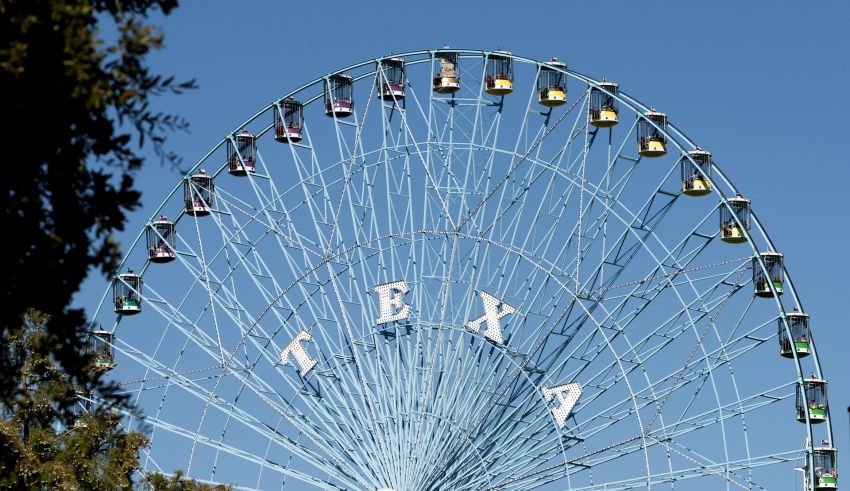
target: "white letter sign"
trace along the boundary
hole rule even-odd
[[[389,283],[375,286],[374,289],[379,295],[379,304],[380,316],[376,321],[377,325],[408,318],[410,310],[410,305],[402,303],[402,296],[410,290],[404,281],[396,281]]]
[[[486,322],[487,328],[484,332],[485,337],[499,344],[503,344],[504,342],[499,319],[507,315],[516,311],[514,307],[483,291],[478,292],[484,305],[485,314],[476,319],[467,322],[466,327],[474,332],[478,332],[482,323]]]
[[[558,400],[558,407],[552,408],[551,411],[559,427],[563,428],[567,419],[582,393],[582,389],[577,382],[570,383],[550,388],[544,387],[540,387],[547,402],[551,402],[554,394]]]
[[[302,341],[309,341],[313,338],[307,331],[301,330],[296,336],[292,342],[282,351],[280,363],[286,365],[289,361],[289,355],[292,353],[300,367],[299,374],[303,377],[316,365],[317,361],[309,356],[306,350],[302,345]]]

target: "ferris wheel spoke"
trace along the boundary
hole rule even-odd
[[[254,186],[261,208],[250,212],[244,208],[244,203],[237,199],[231,199],[231,195],[225,191],[219,191],[219,203],[222,207],[223,215],[230,219],[232,225],[230,229],[223,219],[213,215],[212,220],[221,234],[222,245],[213,258],[213,262],[220,261],[222,256],[226,257],[224,261],[230,264],[227,255],[231,253],[235,254],[238,260],[229,270],[227,276],[232,276],[232,272],[239,266],[250,267],[250,260],[256,260],[257,245],[248,235],[247,230],[255,225],[264,231],[261,236],[261,240],[270,235],[274,237],[281,249],[285,251],[286,247],[281,241],[283,237],[287,237],[269,211],[272,203]],[[289,247],[299,247],[306,254],[319,257],[318,253],[304,246],[296,239],[291,239]],[[240,221],[241,216],[245,221]]]
[[[362,415],[354,414],[350,410],[343,416],[338,413],[332,415],[326,407],[320,404],[312,385],[302,379],[294,383],[292,389],[293,393],[299,394],[302,401],[319,418],[315,422],[322,423],[325,434],[333,435],[334,441],[341,442],[353,440],[357,435],[343,435],[332,422],[341,416],[356,421]],[[283,407],[290,407],[291,403],[284,400],[278,389],[259,378],[252,376],[252,370],[245,370],[246,384],[253,378],[254,383],[248,384],[252,390],[257,390],[270,396],[274,394],[280,399],[278,403]],[[333,384],[317,384],[325,394],[340,401],[344,398]],[[258,365],[260,357],[251,365],[252,369]],[[299,417],[304,417],[303,410]],[[271,403],[271,397],[266,401]],[[266,360],[271,362],[274,360]]]
[[[220,384],[225,374],[225,368],[223,367],[216,379],[215,384],[209,391],[210,396],[204,406],[195,431],[196,436],[192,444],[192,448],[189,453],[189,461],[187,465],[187,472],[191,469],[198,439],[200,438],[202,428],[207,418],[209,407],[214,395],[218,390]],[[228,274],[230,276],[231,288],[230,303],[235,305],[237,316],[236,323],[243,335],[247,332],[241,323],[243,314],[247,315],[248,310],[240,303],[236,294],[236,285],[233,279],[232,269]],[[231,411],[227,416],[224,430],[219,438],[219,443],[222,443],[233,413]],[[224,254],[227,264],[233,264],[230,255],[229,249],[225,247]],[[230,237],[222,230],[222,235],[226,245],[230,243]],[[246,366],[248,362],[248,351],[246,345],[244,350],[245,358]],[[222,292],[228,292],[224,286],[226,282],[220,281]],[[220,451],[216,452],[216,464],[218,461]],[[237,253],[240,263],[242,259],[241,255]],[[213,466],[212,475],[215,473],[215,463]],[[251,185],[257,190],[252,180]],[[233,356],[235,354],[236,348],[234,348]]]
[[[422,435],[421,431],[423,427],[422,421],[425,415],[429,410],[432,397],[431,393],[434,382],[434,374],[440,353],[441,339],[444,334],[444,327],[446,320],[446,309],[448,308],[450,287],[452,279],[452,275],[457,249],[458,239],[455,235],[452,240],[451,250],[441,294],[437,338],[433,344],[426,369],[425,384],[419,401],[417,428],[410,454],[412,455],[409,472],[404,478],[407,488],[415,478],[413,472],[418,470],[417,461],[420,455],[420,448]]]
[[[249,315],[249,309],[242,305],[232,280],[238,268],[243,267],[253,281],[259,293],[269,299],[268,290],[258,282],[257,277],[261,275],[262,265],[258,264],[256,269],[252,270],[247,261],[249,254],[239,250],[235,243],[239,232],[233,233],[227,231],[223,223],[217,222],[222,232],[224,245],[220,254],[227,258],[231,251],[237,256],[237,260],[227,259],[228,266],[225,279],[220,277],[210,269],[206,273],[192,268],[188,263],[183,263],[198,279],[203,275],[218,286],[211,293],[225,313],[225,318],[234,323],[243,335],[247,334],[247,330],[253,320],[246,321],[240,317]],[[258,330],[264,333],[261,326],[254,326],[254,330]],[[231,289],[227,288],[227,280],[231,280]]]
[[[696,298],[689,304],[683,305],[679,311],[675,312],[665,321],[657,323],[655,329],[646,334],[644,338],[637,342],[637,346],[648,346],[648,351],[642,352],[636,352],[634,346],[622,354],[623,359],[629,363],[634,363],[634,368],[647,362],[654,356],[662,351],[663,347],[674,341],[694,323],[694,319],[687,320],[678,327],[674,324],[690,310],[695,309],[695,304],[702,302],[705,309],[703,316],[708,315],[708,310],[713,310],[706,307],[703,298],[709,296],[713,291],[726,283],[726,278],[735,273],[733,271],[726,276],[721,278],[713,288],[707,290],[703,297]],[[574,369],[573,375],[580,373],[594,361],[596,356],[604,351],[605,343],[601,342],[594,346],[590,344],[595,337],[595,331],[590,331],[584,341],[580,342],[572,352],[565,357],[564,365],[570,360],[574,359],[585,361]],[[628,325],[637,320],[637,315],[624,319],[618,319],[610,314],[600,322],[612,331],[612,337],[615,339],[626,332]],[[602,367],[590,380],[594,379],[605,371],[613,368],[613,362]],[[649,341],[655,337],[662,339],[661,344],[650,346]],[[584,351],[577,356],[576,352],[585,346]],[[593,396],[588,396],[588,401]]]
[[[342,444],[351,440],[350,436],[341,436],[335,429],[337,418],[332,418],[328,421],[319,418],[311,422],[304,414],[292,409],[282,399],[279,404],[270,397],[281,398],[277,392],[265,390],[254,386],[245,376],[237,372],[231,373],[265,404],[277,413],[311,442],[326,457],[333,461],[334,467],[364,485],[369,486],[369,479],[356,470],[374,472],[367,460],[361,459],[360,455],[352,452]],[[319,428],[324,426],[324,431]]]
[[[646,435],[652,440],[651,446],[663,446],[670,448],[671,443],[687,450],[687,447],[678,445],[674,439],[696,431],[702,431],[714,424],[720,424],[722,420],[726,420],[736,417],[741,413],[731,409],[735,407],[743,407],[745,412],[754,411],[765,406],[773,404],[791,396],[791,393],[776,397],[772,392],[790,388],[790,383],[783,387],[777,387],[766,394],[758,394],[742,400],[732,402],[719,410],[714,410],[688,418],[685,423],[681,423],[676,426],[686,426],[670,432],[668,428],[660,428]],[[622,458],[642,450],[642,445],[634,444],[640,437],[634,437],[624,440],[616,445],[606,447],[600,450],[589,452],[582,456],[572,459],[571,463],[578,464],[588,469]],[[684,456],[689,457],[685,452],[679,450],[675,451]],[[706,457],[699,456],[704,462]],[[643,477],[644,486],[646,481]]]
[[[553,457],[552,452],[564,445],[565,441],[573,440],[571,436],[559,434],[554,425],[549,425],[550,415],[541,411],[535,403],[535,397],[529,397],[522,401],[505,404],[505,408],[512,408],[506,411],[476,437],[482,442],[505,442],[488,445],[488,460],[499,458],[505,460],[498,467],[500,476],[511,476],[528,473],[533,468]],[[514,434],[521,428],[536,428],[533,434],[526,436]],[[455,459],[455,468],[463,465],[462,459]],[[515,455],[522,448],[524,457],[520,458]],[[552,445],[556,441],[560,442]]]
[[[549,248],[555,238],[556,227],[537,227],[547,229],[546,235],[542,237],[535,237],[530,234],[524,234],[522,248],[526,250],[528,242],[536,243],[537,250],[544,254]],[[564,220],[569,216],[566,212],[566,205],[569,201],[571,192],[575,188],[575,184],[562,193],[563,205],[556,203],[548,206],[557,214],[552,216],[556,224]],[[568,235],[569,239],[565,241],[559,241],[557,256],[563,257],[565,253],[571,246],[576,233],[575,225]],[[514,239],[519,229],[518,224],[527,222],[520,219],[522,212],[516,212],[511,221]],[[555,182],[554,176],[547,185],[547,189],[539,192],[540,196],[551,196],[556,193],[551,192]],[[519,199],[528,194],[525,189],[520,194],[513,198],[511,202],[519,202],[521,207],[525,203],[524,199]],[[597,187],[588,204],[588,210],[599,197]],[[606,210],[603,214],[604,220],[598,220],[595,226],[597,230],[604,223],[610,210]],[[630,172],[624,177],[624,181],[620,187],[620,192],[625,189],[625,185],[632,173]],[[544,202],[541,200],[536,210],[538,214],[533,216],[539,216],[543,209]],[[533,183],[546,171],[542,170],[534,178],[530,177],[527,181]],[[586,245],[586,249],[590,248],[595,235],[591,235],[590,242]],[[526,189],[532,189],[529,185]],[[505,210],[500,216],[504,216]]]
[[[626,236],[627,232],[624,232],[624,238]]]
[[[212,433],[208,438],[213,446],[224,444],[230,430],[238,425],[238,417],[232,407],[226,414],[225,421],[220,432],[216,438]],[[214,458],[211,467],[209,477],[210,480],[215,479],[218,468],[224,452],[216,448]],[[233,398],[234,403],[240,399],[244,391],[244,385]],[[266,454],[262,456],[262,460],[268,460],[268,449],[273,445],[269,442]],[[263,466],[261,466],[258,474],[262,475]],[[246,366],[248,363],[246,351]]]
[[[751,481],[751,477],[746,477],[734,473],[738,468],[733,461],[714,461],[696,453],[687,447],[677,443],[669,438],[660,439],[650,434],[654,446],[663,446],[672,454],[676,454],[679,461],[683,460],[690,464],[697,464],[703,472],[691,474],[690,477],[716,476],[726,480],[731,483],[744,487],[741,483],[746,483],[745,489],[752,489],[752,485],[760,489],[766,489]],[[782,457],[799,452],[792,451],[768,455],[754,459],[749,457],[739,462],[762,462],[756,465],[766,465],[787,459]],[[594,465],[606,464],[627,456],[641,449],[637,446],[620,450],[615,455],[603,456]],[[630,487],[646,487],[646,481],[645,476],[629,480]],[[669,471],[663,475],[686,475],[694,470],[686,468]],[[752,465],[739,468],[742,469],[750,469]],[[598,489],[594,486],[580,489]],[[663,481],[652,481],[653,485]]]
[[[487,273],[484,268],[478,268],[477,274],[473,274],[466,293],[467,296],[475,296],[477,291],[482,289],[480,283]],[[490,245],[485,243],[481,246],[481,241],[477,239],[479,244],[469,252],[469,257],[487,257]],[[495,291],[505,291],[503,281],[513,277],[509,275],[502,274],[498,283],[494,284],[489,287]],[[475,385],[472,375],[475,372],[467,371],[464,375],[467,380],[456,385],[455,388],[466,386],[468,384]],[[500,261],[496,269],[507,271],[510,267],[507,262],[507,256]],[[471,304],[467,304],[467,309],[463,317],[457,319],[462,323],[472,315],[471,309]],[[467,360],[459,359],[464,363],[472,363],[474,359],[481,352],[469,352],[469,356]],[[530,293],[530,289],[525,289],[522,297],[519,297],[519,304],[524,304],[525,300]],[[476,260],[466,264],[468,269],[468,264],[473,264],[479,262]],[[462,272],[460,276],[464,276],[468,274]],[[449,397],[455,397],[458,395],[454,394]],[[515,303],[512,299],[510,303]],[[500,358],[498,363],[502,363]],[[466,394],[467,398],[471,394]],[[476,272],[473,268],[472,272]],[[534,283],[533,279],[530,283]]]
[[[164,298],[158,295],[152,287],[147,289],[152,293],[147,298],[152,308],[166,320],[170,326],[177,329],[213,360],[219,363],[221,362],[220,354],[218,351],[219,345],[217,339],[198,328],[198,324],[184,316]]]
[[[216,308],[209,279],[209,274],[207,262],[205,256],[199,225],[196,220],[195,227],[198,241],[199,251],[198,258],[201,268],[201,275],[199,278],[203,283],[208,294],[209,305],[216,336],[217,345],[222,363],[224,360],[224,352],[221,339],[221,331],[217,316]],[[199,195],[196,199],[200,199]]]
[[[367,417],[370,417],[370,427],[372,438],[366,440],[373,440],[377,450],[376,454],[380,457],[383,465],[389,468],[389,464],[385,444],[382,435],[383,431],[379,427],[379,419],[373,401],[374,396],[369,388],[364,370],[363,364],[360,360],[361,355],[356,345],[353,331],[344,305],[344,301],[340,293],[340,289],[336,274],[333,269],[329,261],[327,265],[329,276],[340,314],[346,332],[353,364],[357,372],[357,376],[359,379],[359,390],[361,391],[363,400],[368,410]]]
[[[381,226],[383,221],[379,215],[382,211],[386,219],[386,230],[413,232],[414,221],[412,204],[413,190],[410,156],[408,150],[408,135],[402,122],[394,123],[390,118],[397,114],[399,121],[406,110],[406,105],[400,107],[395,100],[393,106],[382,111],[382,134],[385,140],[387,135],[397,134],[392,150],[398,154],[396,158],[390,158],[390,151],[385,142],[376,167],[383,168],[385,192],[383,208],[379,210],[380,204],[373,191],[377,186],[378,168],[375,173],[375,181],[367,188],[370,205],[369,209],[372,222],[370,230],[374,236],[380,235]],[[411,276],[411,268],[415,269],[417,265],[406,262],[396,252],[396,246],[389,249],[390,276],[379,283],[385,283],[399,277],[417,277],[415,273]],[[411,241],[411,254],[415,257],[415,242]],[[386,264],[382,249],[381,264]],[[415,92],[411,90],[411,94],[415,96]]]
[[[513,382],[516,378],[519,372],[518,371],[516,375],[515,376],[511,378],[508,384],[505,384],[505,388],[513,384]],[[492,402],[483,413],[485,415],[492,411],[493,406]],[[472,431],[474,431],[478,426],[485,416],[483,416],[478,419],[479,423],[474,424],[473,427]],[[496,400],[504,394],[504,390],[503,390],[500,395],[498,395]]]
[[[494,443],[486,446],[485,457],[497,471],[496,474],[502,478],[528,473],[532,469],[549,460],[559,449],[560,444],[551,445],[562,438],[554,426],[546,424],[551,416],[545,411],[541,411],[535,402],[533,397],[528,400],[509,405],[512,409],[506,414],[501,416],[475,436],[477,441]],[[456,468],[463,466],[464,458],[459,456],[452,465]],[[475,483],[470,483],[472,489],[476,488]],[[450,470],[446,475],[453,475]],[[522,456],[516,454],[521,450]]]
[[[743,274],[743,269],[735,280],[733,284],[712,315],[709,319],[707,325],[689,356],[680,372],[684,372],[687,366],[700,348],[707,365],[709,362],[703,342],[706,336],[714,326],[717,316],[727,304],[728,300],[737,289],[736,287],[740,282],[741,275]],[[650,421],[648,427],[650,430],[669,399],[669,395],[666,395],[660,402],[654,415]],[[716,403],[719,409],[721,403],[719,395],[714,371],[709,371],[708,375],[714,392]],[[678,385],[681,375],[678,374],[674,379],[673,388]],[[721,430],[724,436],[724,442],[726,441],[725,434],[726,429],[725,425],[721,424]],[[724,451],[728,461],[728,449],[724,446]],[[694,321],[690,318],[692,327]]]
[[[631,221],[626,221],[615,211],[608,207],[607,212],[613,214],[620,222],[624,224],[624,229],[617,242],[619,246],[611,250],[608,255],[604,256],[600,263],[619,267],[618,271],[612,275],[607,279],[609,284],[616,280],[636,256],[642,244],[644,244],[644,238],[651,236],[653,229],[659,225],[660,220],[656,220],[651,223],[641,223],[642,235],[638,235],[635,231],[635,226],[639,219],[633,213]],[[585,299],[590,302],[586,309],[590,312],[596,309],[602,298],[594,299]],[[569,326],[571,330],[577,331],[581,327],[582,321],[577,324]],[[627,246],[629,237],[635,241],[632,245]],[[644,207],[651,206],[651,197],[650,200]],[[612,260],[611,256],[612,254],[616,254]],[[580,318],[586,320],[586,316]],[[600,266],[596,266],[598,271]],[[659,217],[663,217],[662,213]]]
[[[211,343],[209,341],[205,343],[198,343],[196,340],[195,344],[199,345],[202,349],[206,348],[209,353],[209,347]],[[143,362],[143,366],[148,366],[150,368],[153,364],[153,360],[149,358],[146,362],[146,365]],[[175,372],[173,368],[169,371],[168,378],[173,377],[179,373]],[[214,394],[214,389],[206,388],[210,393],[211,395]],[[141,387],[143,387],[146,379],[141,379]],[[204,380],[208,380],[214,377],[204,377]],[[187,342],[189,342],[188,339],[191,339],[191,335],[187,335]],[[220,380],[220,376],[214,378],[218,381]],[[236,370],[242,370],[242,367],[237,367]],[[134,349],[135,353],[141,353],[137,351],[139,350],[135,350]],[[180,358],[178,358],[178,362],[174,364],[176,365],[178,363]],[[194,370],[190,372],[197,372],[197,370]],[[166,389],[170,387],[169,384]],[[219,367],[222,369],[224,367]],[[217,387],[218,382],[216,382]],[[184,349],[185,352],[185,346]]]
[[[326,240],[329,236],[332,220],[332,201],[330,190],[344,181],[344,177],[332,174],[333,170],[338,170],[344,160],[339,161],[336,165],[323,168],[312,139],[312,132],[308,131],[306,122],[304,126],[305,148],[308,157],[305,161],[295,149],[291,149],[294,167],[298,176],[298,183],[303,194],[304,203],[309,214],[309,220],[314,224],[315,238],[311,241],[322,251],[329,250],[330,245]],[[326,232],[322,230],[322,225],[329,230]]]
[[[529,360],[530,355],[526,355],[523,362],[507,380],[507,383],[500,384],[493,388],[492,396],[487,396],[488,403],[480,413],[475,421],[469,426],[467,431],[471,433],[476,433],[483,423],[493,411],[499,401],[503,398],[505,394],[520,376]],[[445,454],[436,468],[431,472],[431,476],[438,476],[446,470],[445,465],[451,465],[452,461],[458,454],[461,450],[456,441]],[[531,351],[532,356],[539,347],[537,344]],[[560,321],[560,317],[551,324],[554,326]]]
[[[152,352],[156,356],[164,346],[164,340],[170,331],[179,330],[186,338],[177,358],[173,363],[172,373],[181,364],[182,356],[190,344],[195,344],[210,354],[214,361],[218,361],[215,356],[209,351],[209,347],[213,345],[213,341],[208,338],[199,342],[195,334],[205,335],[201,330],[197,328],[198,323],[190,320],[184,316],[168,302],[160,299],[160,303],[165,307],[157,310],[166,317],[167,326]],[[137,398],[141,396],[146,387],[148,377],[152,370],[153,362],[140,365],[144,367],[141,382],[135,392]],[[163,407],[166,395],[170,388],[170,384],[165,387],[155,414],[158,416]],[[128,348],[133,354],[141,354],[142,352],[134,348]],[[185,304],[189,294],[181,300],[181,305]],[[170,309],[171,314],[164,314],[165,309]],[[147,391],[151,388],[148,383]],[[129,351],[123,351],[126,355]]]
[[[654,278],[663,281],[655,282],[651,275],[648,280],[637,281],[630,284],[633,288],[627,293],[617,296],[609,296],[608,301],[618,301],[613,309],[605,309],[608,314],[602,322],[607,322],[612,319],[616,319],[612,326],[624,332],[629,323],[633,322],[644,307],[667,288],[674,288],[678,285],[692,286],[695,281],[703,282],[713,279],[720,278],[694,300],[683,306],[683,309],[673,313],[668,322],[688,313],[686,309],[700,310],[707,313],[708,308],[706,304],[693,306],[698,302],[704,302],[703,298],[708,298],[712,292],[721,286],[727,284],[729,276],[740,268],[736,269],[729,273],[712,274],[701,279],[686,279],[678,283],[675,282],[675,276],[680,274],[681,269],[673,274],[660,275]],[[628,317],[617,317],[618,313],[623,311],[631,299],[640,302]],[[657,329],[663,328],[666,322],[659,324]]]
[[[364,397],[356,374],[348,369],[338,371],[333,375],[329,376],[334,363],[339,360],[344,361],[350,357],[341,355],[342,351],[349,352],[353,347],[341,347],[339,351],[329,357],[320,350],[319,355],[321,360],[313,380],[316,385],[316,390],[300,390],[296,392],[297,398],[305,407],[301,412],[303,416],[312,412],[326,419],[321,420],[326,426],[326,430],[337,435],[335,438],[340,442],[352,442],[360,438],[361,432],[368,434],[368,427],[363,425],[370,420],[361,406],[352,403],[357,401],[351,397],[358,395]],[[347,426],[338,429],[333,421],[341,417],[347,422]],[[320,374],[322,379],[317,378]],[[292,405],[288,402],[286,406]]]
[[[375,83],[371,84],[370,91],[361,121],[355,110],[354,115],[355,119],[354,124],[355,133],[352,148],[347,154],[343,150],[343,145],[346,141],[340,130],[341,129],[334,113],[335,127],[340,150],[340,164],[343,168],[344,175],[344,179],[331,225],[331,230],[326,241],[328,245],[325,255],[329,255],[332,242],[335,238],[344,247],[339,229],[339,224],[340,214],[351,182],[351,178],[359,152],[361,161],[365,160],[363,152],[362,135],[363,129],[366,124],[369,111],[374,95],[374,90],[378,83],[377,73],[376,72]]]
[[[780,388],[730,402],[723,406],[684,418],[684,413],[676,419],[676,422],[662,426],[646,434],[661,439],[670,439],[694,432],[702,434],[710,430],[711,425],[722,424],[726,420],[738,417],[791,397],[790,393],[779,393]],[[606,431],[608,427],[614,424],[616,419],[626,416],[629,412],[627,400],[618,405],[618,412],[609,414],[610,422],[587,429],[582,433],[584,438],[591,438],[596,434]],[[692,383],[704,384],[708,377],[709,369],[707,369],[700,375],[685,383]],[[648,408],[653,404],[653,400],[643,397],[644,401],[640,408]],[[620,445],[626,445],[636,440],[634,438],[623,441]],[[588,457],[603,453],[596,451],[588,453]],[[641,446],[633,446],[631,452],[639,450]],[[610,446],[604,449],[605,452],[618,446]],[[791,385],[787,384],[785,388]]]
[[[297,390],[297,387],[296,388]]]
[[[307,449],[297,445],[293,446],[290,440],[279,435],[270,434],[267,427],[237,407],[228,403],[221,398],[213,397],[211,407],[223,412],[239,414],[239,421],[248,429],[277,442],[306,460],[310,461],[319,468],[334,469],[332,465],[312,454]],[[206,388],[200,385],[197,381],[191,380],[180,374],[159,366],[154,360],[135,350],[123,350],[126,356],[148,366],[162,376],[171,380],[176,380],[170,386],[179,388],[189,395],[204,403],[209,399]],[[183,430],[191,435],[195,433],[188,430]],[[145,418],[146,423],[152,418]]]
[[[767,455],[759,458],[709,464],[702,464],[698,462],[689,462],[694,466],[689,468],[652,474],[650,484],[654,486],[677,483],[687,483],[692,479],[714,476],[714,481],[705,481],[706,483],[713,482],[717,485],[724,481],[728,484],[737,488],[750,489],[768,489],[739,475],[728,477],[727,473],[784,462],[790,462],[794,459],[791,456],[792,452],[786,452],[781,455]],[[571,488],[577,490],[588,491],[610,489],[624,490],[646,488],[647,484],[646,477],[638,477],[594,485]]]
[[[499,191],[499,199],[496,206],[500,212],[506,206],[510,206],[514,203],[513,199],[508,205],[502,205],[509,190],[505,184],[519,167],[547,138],[553,131],[565,118],[571,114],[573,109],[584,99],[582,98],[568,110],[550,127],[546,127],[540,136],[535,140],[530,148],[518,159],[512,160],[511,164],[509,169],[495,185],[488,190],[476,207],[471,210],[460,224],[458,230],[475,217],[494,195]],[[533,171],[533,166],[529,166],[528,172]],[[568,141],[567,146],[572,142],[571,137]]]
[[[787,451],[753,458],[713,464],[709,466],[701,465],[677,470],[651,474],[651,485],[680,482],[690,479],[704,477],[712,474],[717,475],[719,471],[723,473],[750,469],[756,467],[771,465],[781,462],[793,462],[798,451]],[[591,490],[612,489],[638,489],[647,487],[646,476],[638,477],[586,486],[572,486],[571,489]],[[482,488],[487,490],[505,489],[510,485],[516,484],[532,476],[525,476],[488,488]],[[562,466],[554,466],[535,472],[536,475],[559,472]],[[751,481],[747,481],[745,489],[766,489]],[[577,466],[573,469],[582,470],[583,466]],[[742,477],[740,482],[746,481]]]
[[[756,411],[770,405],[779,403],[794,396],[793,387],[794,382],[790,381],[784,385],[728,402],[718,407],[685,417],[683,415],[677,421],[660,426],[649,433],[664,438],[672,439],[696,431],[703,433],[706,428],[722,424],[724,420],[735,418],[743,414]]]
[[[536,145],[539,149],[541,140],[550,132],[549,124],[552,113],[552,109],[543,114],[543,119],[534,136],[531,145],[527,141],[529,129],[532,125],[530,115],[539,115],[538,111],[532,111],[532,102],[536,99],[537,91],[534,87],[531,87],[524,112],[516,134],[513,150],[513,154],[509,154],[511,159],[511,166],[508,170],[509,174],[517,160],[522,161],[521,155],[529,155]],[[467,217],[459,223],[462,228],[465,222],[472,221],[472,227],[482,236],[490,225],[486,221],[486,209],[489,196],[486,196],[477,203],[475,208],[467,206]],[[481,174],[474,190],[482,192],[487,191],[487,184],[496,177],[493,174],[495,165],[488,165],[485,172]],[[493,147],[491,155],[500,153]],[[571,113],[572,108],[566,112]]]
[[[486,64],[482,64],[480,78],[474,82],[474,86],[478,87],[478,92],[475,99],[469,102],[474,111],[471,123],[471,131],[469,135],[459,134],[456,142],[454,131],[449,149],[454,152],[460,149],[455,145],[461,141],[469,143],[467,148],[463,149],[467,154],[466,162],[452,169],[446,169],[447,179],[446,187],[447,193],[452,193],[457,196],[456,221],[460,222],[470,206],[470,193],[465,191],[472,189],[478,189],[485,175],[479,171],[483,167],[491,170],[494,160],[496,144],[498,140],[502,113],[505,101],[505,96],[497,96],[496,100],[485,99],[483,82],[485,75]],[[490,148],[489,154],[483,159],[482,166],[477,154],[479,149],[483,150]],[[453,115],[465,116],[464,111],[458,111],[456,106],[452,105]],[[463,176],[462,182],[457,178],[458,174]],[[461,160],[460,158],[453,158],[450,162]],[[454,170],[459,166],[461,171]]]
[[[440,187],[434,175],[433,168],[434,152],[432,151],[430,142],[431,134],[428,135],[424,143],[417,140],[407,116],[407,111],[401,110],[399,113],[402,125],[405,134],[412,147],[417,158],[421,164],[427,181],[431,185],[426,187],[426,192],[430,188],[432,197],[440,206],[441,213],[444,218],[453,229],[455,227],[447,201],[440,192]],[[429,111],[428,128],[431,128],[434,104],[433,97],[429,96]],[[437,222],[424,222],[427,223],[439,223]]]
[[[319,480],[307,474],[290,469],[271,461],[261,459],[243,450],[224,443],[212,441],[206,438],[199,438],[178,425],[157,419],[147,418],[145,422],[155,427],[169,432],[181,437],[193,439],[204,445],[208,446],[218,451],[222,451],[242,460],[289,476],[297,479],[307,485],[314,486],[321,489],[347,489],[344,487],[330,484]],[[349,482],[344,486],[351,486],[354,482]]]
[[[293,258],[289,252],[289,246],[280,242],[278,233],[276,239],[280,250],[289,263],[292,271],[297,271],[297,267],[294,263],[298,260]],[[312,301],[305,302],[313,311],[313,315],[319,318],[327,315],[316,309],[322,309],[319,305]],[[298,284],[304,298],[308,299],[312,298],[311,294],[306,290],[304,284]],[[289,302],[288,298],[277,295],[273,295],[277,297],[270,305],[271,306],[278,300]],[[269,269],[265,267],[267,274],[263,275],[271,279],[275,278]],[[275,280],[274,284],[276,292],[282,291],[280,287]],[[296,311],[296,307],[290,303],[288,309],[292,312]],[[308,330],[310,326],[302,326],[301,330]],[[278,314],[276,309],[270,309],[277,316]],[[286,209],[284,206],[284,211],[287,215]],[[296,316],[295,321],[299,320]],[[308,259],[306,255],[304,259]],[[279,321],[284,322],[280,318]],[[298,245],[300,246],[300,240]]]

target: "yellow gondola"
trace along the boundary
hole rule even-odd
[[[616,97],[619,92],[619,85],[612,82],[602,81],[595,87],[591,88],[590,115],[590,123],[595,126],[603,128],[610,127],[617,125],[619,121],[618,116],[619,111]]]
[[[538,102],[542,105],[548,107],[556,107],[565,104],[567,101],[566,76],[564,72],[568,69],[566,64],[553,57],[547,64],[541,66],[537,81]]]
[[[687,156],[683,156],[681,160],[682,184],[682,190],[683,194],[691,196],[702,196],[711,193],[711,185],[709,180],[711,169],[711,153],[703,150],[697,147],[696,150],[690,151]]]
[[[652,110],[645,113],[643,118],[638,121],[638,153],[643,156],[648,157],[659,157],[665,155],[667,151],[665,131],[667,123],[667,114]]]
[[[512,59],[509,51],[497,51],[487,57],[487,63],[485,73],[485,92],[492,95],[501,96],[509,94],[513,91],[513,66]]]
[[[720,224],[721,240],[728,243],[742,243],[747,241],[746,230],[749,230],[750,222],[750,212],[751,204],[750,200],[743,198],[739,193],[735,197],[727,199],[727,206],[720,206]]]

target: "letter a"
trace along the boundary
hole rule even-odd
[[[386,284],[378,285],[373,288],[379,295],[379,304],[380,316],[376,321],[377,325],[408,318],[410,310],[410,305],[402,303],[402,296],[409,292],[409,288],[404,281],[396,281]]]
[[[582,393],[581,386],[575,382],[570,383],[550,388],[544,387],[540,387],[547,402],[551,402],[554,396],[556,396],[559,404],[558,407],[552,408],[551,411],[560,429],[563,428],[567,419]]]
[[[292,353],[300,367],[299,374],[302,378],[317,364],[317,360],[311,358],[304,347],[301,343],[305,341],[309,341],[313,338],[307,331],[301,330],[293,340],[281,353],[281,357],[280,364],[287,364],[289,361],[289,355]]]
[[[504,342],[499,319],[507,315],[516,311],[514,307],[483,291],[478,292],[484,304],[485,314],[476,319],[467,322],[466,327],[474,332],[478,332],[482,323],[486,322],[487,328],[484,332],[485,337],[499,344],[503,344]]]

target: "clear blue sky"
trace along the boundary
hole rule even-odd
[[[284,92],[348,64],[390,53],[441,47],[444,42],[459,48],[508,49],[520,55],[543,60],[556,55],[578,71],[619,82],[629,94],[668,113],[672,121],[716,157],[736,185],[756,204],[759,216],[780,250],[811,318],[819,354],[830,385],[833,427],[837,445],[848,462],[848,429],[850,329],[846,314],[847,292],[843,278],[850,277],[850,267],[844,257],[849,239],[844,183],[850,183],[850,159],[846,147],[850,98],[843,84],[850,79],[850,5],[839,1],[809,2],[525,2],[291,2],[269,1],[231,2],[186,2],[161,23],[166,35],[166,48],[151,59],[154,70],[196,80],[201,88],[178,97],[164,97],[157,102],[161,109],[183,115],[191,124],[191,133],[174,135],[169,144],[190,166],[230,130]],[[131,216],[123,241],[130,242],[162,197],[180,177],[179,172],[152,159],[138,176],[145,207]],[[89,307],[106,283],[97,277],[88,280],[77,302]]]

